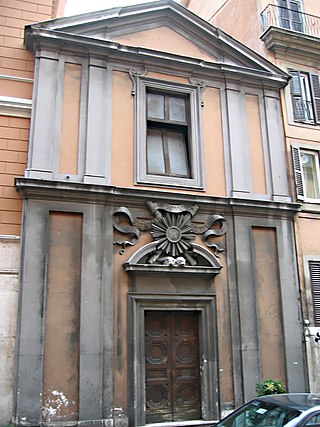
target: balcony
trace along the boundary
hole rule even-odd
[[[310,58],[310,55],[320,57],[320,17],[304,13],[297,10],[291,9],[269,4],[261,13],[263,32],[261,40],[265,42],[267,48],[276,53],[281,52],[286,52],[295,56],[298,55]]]

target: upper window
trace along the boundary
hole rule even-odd
[[[147,91],[147,173],[157,175],[168,176],[185,177],[190,178],[189,150],[189,146],[188,142],[189,138],[189,97],[172,95],[168,93],[164,93],[152,91]]]
[[[278,0],[279,8],[279,16],[281,27],[292,30],[296,31],[303,32],[303,23],[300,4],[299,0]]]
[[[294,120],[298,122],[317,124],[320,124],[320,92],[319,75],[313,74],[293,70],[289,70],[289,72],[292,77],[290,83],[293,111]]]
[[[296,186],[297,198],[308,201],[315,202],[320,202],[320,183],[319,160],[319,151],[317,150],[302,149],[302,147],[292,146],[293,160],[294,171]]]
[[[138,90],[136,101],[136,182],[141,184],[158,185],[203,189],[203,183],[202,146],[200,134],[200,103],[199,88],[191,85],[174,84],[138,76]]]

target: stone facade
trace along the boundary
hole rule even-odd
[[[288,74],[175,2],[161,1],[151,4],[113,9],[26,26],[26,48],[35,55],[36,68],[28,161],[24,177],[15,181],[24,203],[19,324],[19,349],[17,354],[15,420],[16,425],[144,425],[153,422],[210,423],[255,395],[255,384],[267,376],[283,380],[290,391],[306,390],[299,291],[294,242],[294,219],[300,206],[292,201],[288,183],[279,91],[288,84]]]
[[[210,424],[255,395],[255,384],[266,377],[281,379],[291,392],[308,390],[294,230],[300,204],[293,201],[289,184],[280,97],[289,80],[289,74],[172,0],[161,0],[157,2],[102,11],[27,25],[25,29],[26,55],[34,55],[35,67],[28,159],[24,174],[14,180],[17,193],[23,201],[19,290],[18,319],[18,327],[13,384],[13,423],[18,426],[139,426],[153,423]],[[17,273],[15,269],[10,275],[12,292],[16,291]],[[15,334],[7,324],[8,343]]]

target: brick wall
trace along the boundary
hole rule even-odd
[[[26,51],[23,44],[24,30],[24,26],[33,22],[51,19],[52,13],[52,0],[37,0],[31,1],[23,0],[1,0],[0,7],[0,73],[3,74],[29,78],[33,78],[34,59],[32,54]]]
[[[35,22],[51,19],[53,11],[61,11],[58,0],[0,0],[0,7],[0,235],[20,235],[21,215],[22,202],[20,196],[16,191],[14,185],[14,177],[23,176],[27,159],[27,149],[30,120],[25,117],[16,117],[14,112],[9,116],[1,107],[1,99],[6,96],[6,102],[12,98],[32,99],[32,92],[34,61],[34,55],[26,50],[23,43],[25,25]],[[63,6],[66,0],[62,0]]]
[[[14,185],[14,178],[17,176],[23,176],[27,158],[27,153],[29,124],[30,120],[26,118],[0,116],[0,172],[0,235],[20,235],[21,214],[22,202],[20,196],[16,191]]]

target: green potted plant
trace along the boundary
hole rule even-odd
[[[286,388],[282,381],[278,380],[268,379],[256,384],[256,391],[258,395],[259,396],[275,394],[281,394],[286,393]]]

